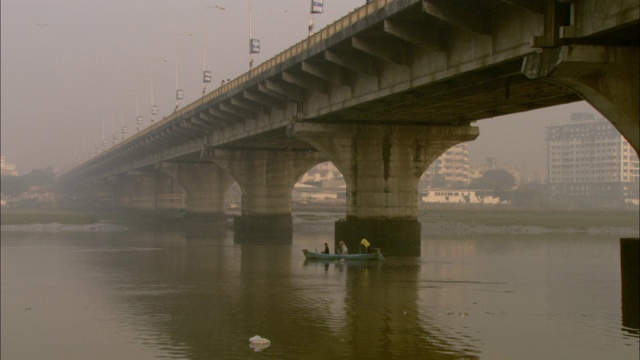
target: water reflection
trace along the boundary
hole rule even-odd
[[[359,358],[435,357],[444,359],[475,358],[475,354],[448,350],[447,339],[432,333],[425,327],[419,311],[416,285],[419,266],[415,263],[410,266],[396,264],[387,269],[382,261],[351,261],[320,264],[319,270],[306,261],[291,245],[236,244],[229,239],[168,233],[136,232],[110,237],[106,242],[121,252],[100,251],[85,259],[87,265],[104,274],[119,274],[105,285],[115,288],[118,302],[133,326],[141,328],[142,340],[176,356],[194,358],[230,358],[243,356],[250,336],[259,335],[269,338],[273,344],[268,350],[269,355],[278,358],[298,358],[313,352],[317,358],[350,357],[357,353]]]
[[[636,354],[638,336],[620,339],[619,305],[615,295],[621,283],[610,280],[616,276],[616,243],[595,239],[497,236],[423,240],[421,258],[388,258],[384,261],[305,261],[300,249],[322,245],[330,234],[296,234],[291,244],[236,243],[232,233],[210,235],[149,231],[79,234],[2,234],[2,320],[3,358],[76,358],[66,350],[49,357],[45,345],[34,356],[26,356],[17,345],[33,330],[24,320],[25,294],[30,281],[38,292],[43,284],[33,282],[34,274],[42,274],[39,264],[24,259],[35,259],[47,265],[48,290],[77,300],[47,305],[38,315],[45,321],[65,312],[66,322],[129,335],[123,339],[112,339],[113,353],[122,358],[243,358],[256,355],[249,346],[249,338],[257,334],[270,340],[272,345],[258,356],[272,358],[426,358],[441,359],[578,357],[595,359],[604,354],[620,358]],[[101,347],[97,340],[89,345],[74,345],[88,353]],[[533,344],[548,343],[548,349],[532,348]],[[17,327],[25,329],[23,336],[16,332]],[[90,298],[79,305],[77,298]],[[39,330],[47,334],[46,325]]]

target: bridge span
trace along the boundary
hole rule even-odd
[[[354,246],[364,236],[385,247],[401,249],[397,253],[414,253],[420,244],[417,185],[421,175],[432,162],[451,146],[476,139],[480,131],[471,124],[478,120],[572,102],[586,100],[622,133],[638,153],[639,145],[639,3],[635,0],[375,0],[357,9],[322,30],[117,145],[61,175],[62,181],[75,191],[82,191],[109,205],[146,209],[181,208],[188,210],[188,218],[197,223],[213,224],[224,218],[224,193],[235,180],[242,189],[242,214],[235,219],[236,239],[243,240],[253,232],[264,234],[281,229],[291,229],[291,189],[300,176],[316,164],[330,160],[343,173],[347,188],[347,219],[336,223],[336,238]]]

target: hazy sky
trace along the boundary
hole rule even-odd
[[[175,104],[177,54],[179,88],[184,89],[183,106],[197,99],[202,90],[203,47],[206,51],[207,69],[214,73],[209,90],[219,85],[222,79],[235,78],[248,70],[249,0],[1,0],[1,151],[8,161],[17,165],[20,174],[50,165],[60,169],[78,160],[81,154],[106,139],[110,145],[114,125],[119,134],[122,117],[131,134],[135,133],[136,93],[140,115],[144,117],[144,127],[149,125],[153,68],[153,96],[159,108],[158,120],[172,112]],[[477,122],[482,135],[471,145],[472,162],[482,162],[487,156],[498,157],[500,162],[544,164],[544,125],[568,120],[572,111],[594,111],[585,103],[568,105]],[[255,66],[307,37],[310,0],[252,0],[252,36],[261,40],[261,53],[253,56]],[[314,17],[315,30],[318,30],[363,4],[366,0],[325,0],[325,13]],[[215,5],[224,6],[225,10],[207,8]],[[177,35],[191,32],[193,36]]]

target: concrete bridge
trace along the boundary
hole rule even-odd
[[[354,247],[362,236],[382,246],[409,253],[419,250],[420,234],[417,187],[420,176],[435,159],[454,144],[474,140],[480,133],[471,123],[491,117],[584,100],[604,115],[638,151],[639,147],[639,5],[637,0],[374,0],[308,38],[121,143],[61,175],[62,180],[74,191],[84,189],[97,200],[113,205],[146,209],[185,208],[192,222],[211,225],[224,217],[223,201],[225,192],[235,180],[242,189],[242,214],[235,219],[236,239],[243,240],[254,231],[262,235],[281,229],[291,229],[291,189],[298,179],[315,164],[330,160],[343,173],[347,188],[347,219],[336,223],[336,241],[343,240]]]

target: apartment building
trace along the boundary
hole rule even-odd
[[[550,195],[555,198],[566,198],[583,199],[607,204],[638,203],[639,163],[638,156],[630,145],[608,121],[589,113],[574,113],[568,123],[546,127],[547,159],[547,170]]]

